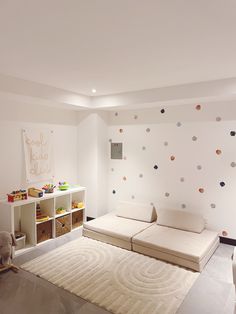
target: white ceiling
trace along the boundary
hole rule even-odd
[[[36,1],[28,0],[0,0],[0,74],[7,75],[55,87],[65,90],[87,95],[91,95],[91,88],[97,88],[97,95],[103,95],[133,91],[226,78],[236,77],[236,0],[40,0]]]

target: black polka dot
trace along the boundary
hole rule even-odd
[[[221,187],[224,187],[225,186],[225,182],[221,181],[220,184]]]
[[[150,132],[150,128],[147,128],[146,131],[147,132],[149,133]]]
[[[176,126],[177,124],[177,127],[180,127],[182,125],[181,122],[177,122]]]
[[[214,209],[215,207],[216,209],[216,206],[213,202],[212,204],[211,202],[210,207]]]
[[[114,190],[111,192],[114,194],[117,192]]]
[[[236,167],[236,162],[231,162],[231,167]]]
[[[154,169],[157,170],[158,168],[158,166],[156,165],[154,165]]]
[[[161,109],[160,111],[163,115],[165,113],[165,109]]]
[[[181,204],[181,208],[185,209],[186,208],[186,204]]]
[[[236,132],[235,131],[231,131],[230,134],[231,136],[235,136],[236,134]]]
[[[118,116],[118,112],[115,112],[115,116]]]
[[[170,195],[170,193],[166,192],[165,195],[165,197],[169,197]]]
[[[197,139],[196,135],[195,137],[194,135],[192,138],[193,141],[196,141]]]

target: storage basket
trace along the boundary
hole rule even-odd
[[[72,229],[76,228],[82,225],[83,223],[83,210],[79,210],[81,211],[76,211],[72,213]]]
[[[56,237],[60,236],[67,233],[71,231],[70,215],[69,214],[61,217],[56,218]]]
[[[50,221],[46,221],[39,224],[37,224],[37,243],[39,243],[47,240],[52,238],[52,220],[48,220]]]

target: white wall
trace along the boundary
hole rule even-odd
[[[108,164],[107,143],[107,113],[101,112],[93,112],[88,111],[78,113],[78,163],[79,183],[87,188],[87,215],[93,217],[97,217],[102,215],[107,212],[107,168]]]
[[[115,208],[118,200],[126,200],[153,203],[158,207],[169,207],[202,213],[206,219],[209,227],[219,230],[224,235],[236,239],[236,230],[235,226],[236,218],[236,166],[236,136],[230,136],[230,131],[236,131],[236,102],[203,104],[200,110],[196,110],[196,105],[188,105],[164,107],[165,113],[160,113],[161,108],[145,110],[111,112],[109,118],[109,138],[114,142],[122,142],[124,147],[124,160],[109,160],[109,182],[108,187],[109,209]],[[204,193],[199,193],[199,188],[204,188]],[[222,150],[221,155],[216,153],[217,149]],[[221,187],[219,182],[224,182],[225,186]],[[171,161],[170,156],[175,156],[175,160]],[[156,164],[159,169],[153,169]],[[200,171],[196,166],[201,166]],[[195,135],[197,140],[193,141]]]
[[[32,106],[20,103],[14,103],[6,100],[0,102],[0,168],[0,198],[3,198],[8,193],[15,189],[23,188],[27,188],[25,177],[25,170],[22,137],[22,129],[28,127],[32,128],[49,129],[54,131],[54,143],[55,177],[55,184],[60,180],[65,180],[74,183],[78,183],[77,170],[77,113],[72,111],[43,106]],[[40,182],[39,186],[47,182]]]

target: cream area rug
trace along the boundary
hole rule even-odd
[[[147,314],[151,313],[162,314],[174,314],[182,302],[198,275],[198,273],[161,261],[133,252],[94,240],[85,237],[81,237],[35,259],[22,265],[22,268],[50,282],[59,287],[61,287],[82,298],[104,308],[112,313],[123,314]]]

